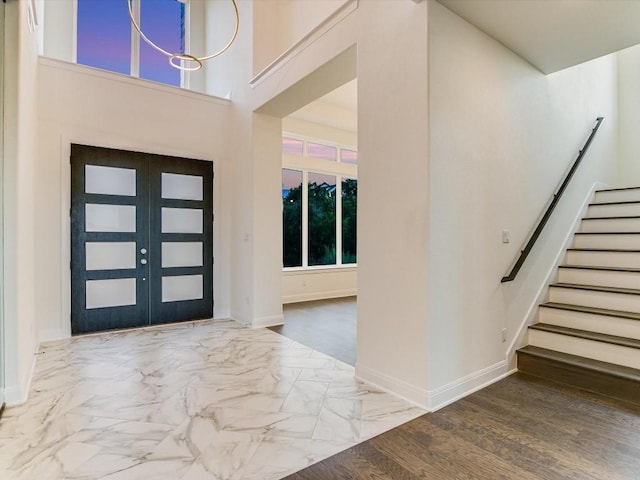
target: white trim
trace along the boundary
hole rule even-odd
[[[548,293],[549,285],[557,275],[557,271],[567,249],[571,244],[575,232],[579,229],[580,223],[596,190],[609,186],[601,182],[595,182],[585,197],[574,219],[571,227],[567,232],[561,246],[546,275],[531,303],[512,341],[509,345],[506,351],[507,360],[511,363],[515,363],[515,358],[516,350],[525,345],[525,338],[527,334],[528,326],[534,323],[538,313],[538,307],[544,300]]]
[[[191,0],[186,1],[184,0],[179,0],[184,6],[185,13],[184,38],[184,49],[187,53],[191,51]],[[182,88],[186,89],[190,88],[191,79],[191,75],[189,71],[180,69],[180,84]]]
[[[305,275],[310,274],[317,274],[334,273],[342,271],[357,271],[357,264],[342,264],[340,265],[326,265],[306,267],[287,267],[283,269],[283,276]]]
[[[302,170],[302,182],[301,186],[302,190],[302,206],[301,204],[302,212],[301,218],[302,226],[302,264],[301,268],[305,269],[309,268],[308,262],[309,248],[309,209],[308,198],[309,190],[308,186],[309,180],[309,172],[306,170]]]
[[[38,343],[36,351],[32,356],[31,366],[21,380],[20,384],[16,386],[5,387],[5,402],[7,406],[16,406],[25,403],[28,399],[30,391],[31,385],[35,370],[37,357],[40,347]]]
[[[77,36],[78,28],[77,24],[78,12],[78,0],[73,0],[72,9],[73,14],[72,23],[72,36],[71,55],[71,59],[74,64],[78,63],[77,62]],[[44,30],[44,24],[43,27]]]
[[[359,380],[368,383],[382,390],[390,393],[418,407],[429,411],[429,393],[427,390],[417,387],[397,378],[378,371],[374,369],[360,365],[356,360],[355,377]]]
[[[344,4],[287,50],[279,56],[251,79],[249,85],[254,88],[285,66],[305,50],[346,18],[357,9],[359,0],[347,0]]]
[[[264,317],[254,318],[250,325],[252,329],[260,328],[264,328],[273,326],[284,325],[284,316],[281,314],[277,315],[273,315]]]
[[[303,142],[303,155],[306,156],[306,144],[309,142],[328,146],[335,147],[339,150],[346,150],[358,152],[358,149],[356,145],[346,144],[336,142],[328,140],[301,134],[284,131],[282,133],[282,137],[297,140]],[[338,160],[331,163],[346,163],[339,161],[340,156],[338,151]],[[294,156],[300,156],[295,154],[288,154]],[[357,166],[353,164],[346,164],[348,165]],[[323,160],[327,162],[332,162],[328,160]]]
[[[336,176],[336,177],[357,179],[357,165],[350,164],[321,159],[313,157],[290,154],[283,153],[283,160],[282,164],[284,169],[304,170]]]
[[[503,360],[494,364],[465,376],[455,381],[433,390],[429,391],[429,397],[428,404],[431,411],[435,411],[488,386],[516,372],[517,369],[510,369],[507,360]]]
[[[129,22],[130,32],[130,76],[137,78],[140,76],[140,37],[137,31],[132,26]],[[131,0],[131,3],[133,16],[138,25],[140,24],[140,0]],[[130,0],[124,0],[129,2]]]
[[[344,220],[342,214],[342,185],[343,181],[341,177],[336,177],[335,202],[335,213],[336,221],[334,225],[335,230],[336,248],[335,246],[336,258],[336,266],[342,266],[343,249],[342,240],[343,228]]]
[[[309,301],[349,297],[357,295],[357,288],[350,289],[327,291],[308,293],[289,295],[283,296],[282,301],[283,304],[302,302]]]
[[[240,325],[244,327],[251,328],[252,324],[249,312],[239,311],[241,312],[236,312],[231,315],[230,319],[234,321]]]
[[[42,343],[55,341],[60,340],[67,339],[71,337],[70,333],[64,329],[44,329],[39,332],[39,341]]]
[[[71,227],[70,223],[71,205],[71,165],[70,161],[71,151],[71,139],[61,134],[59,147],[60,151],[60,172],[61,176],[60,181],[61,190],[60,195],[61,209],[60,252],[61,258],[60,269],[60,322],[62,323],[58,328],[64,333],[64,337],[67,338],[71,336],[71,297],[72,293],[71,280]]]
[[[503,379],[517,371],[517,369],[510,369],[507,361],[503,360],[465,376],[441,387],[429,391],[415,386],[396,378],[369,368],[356,364],[356,378],[401,398],[414,405],[431,412],[438,410],[475,392]]]
[[[71,62],[39,56],[39,66],[45,66],[73,72],[79,74],[87,75],[112,81],[116,81],[141,88],[145,88],[175,95],[186,98],[223,105],[230,105],[231,101],[227,99],[200,92],[185,89],[140,78],[135,78],[128,75],[121,74]]]

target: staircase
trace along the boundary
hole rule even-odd
[[[586,217],[582,219],[580,231],[575,234],[573,245],[566,253],[565,264],[559,267],[558,282],[549,286],[549,301],[539,306],[539,322],[529,327],[529,345],[518,351],[518,369],[522,372],[635,403],[640,405],[640,187],[597,191],[593,202],[589,205]]]

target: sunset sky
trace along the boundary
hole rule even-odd
[[[130,50],[131,28],[125,0],[78,0],[78,24],[77,59],[79,63],[125,74],[130,74]],[[162,48],[170,52],[175,53],[183,51],[183,37],[182,14],[184,5],[176,0],[141,0],[141,27],[146,36]],[[169,65],[167,57],[157,52],[141,40],[140,55],[140,77],[178,86],[180,82],[180,72]]]

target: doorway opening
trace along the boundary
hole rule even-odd
[[[356,352],[357,294],[357,193],[358,189],[357,108],[357,79],[354,79],[283,118],[282,125],[283,275],[283,303],[284,325],[271,328],[275,331],[351,365],[355,365]]]

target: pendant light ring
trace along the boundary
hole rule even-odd
[[[234,30],[228,42],[219,50],[211,54],[201,57],[197,57],[188,53],[179,52],[177,53],[171,53],[161,48],[147,37],[142,30],[139,23],[135,19],[133,12],[132,0],[126,0],[128,9],[129,16],[131,23],[142,39],[150,46],[160,53],[168,57],[170,64],[175,68],[185,71],[193,71],[198,70],[203,67],[203,62],[214,58],[222,54],[229,48],[236,38],[239,30],[239,12],[236,0],[231,0],[233,6],[235,18],[235,25]],[[197,66],[186,67],[181,63],[175,63],[175,60],[195,62]]]

